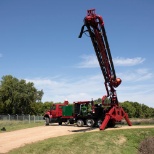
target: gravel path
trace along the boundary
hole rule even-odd
[[[99,129],[98,128],[94,129],[90,129],[86,127],[65,126],[64,126],[53,125],[49,126],[43,126],[31,128],[25,129],[9,132],[0,133],[0,153],[6,153],[15,148],[17,148],[25,145],[30,143],[40,141],[49,138],[56,137],[60,136],[69,135],[76,133],[88,131],[99,131]],[[118,128],[113,128],[107,129],[104,131],[112,130],[122,129],[126,129],[145,128],[154,128],[154,126],[125,126]]]

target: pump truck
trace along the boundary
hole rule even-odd
[[[132,125],[128,117],[128,115],[120,105],[118,101],[118,100],[115,88],[116,88],[120,85],[122,81],[121,79],[116,77],[116,75],[112,58],[109,45],[106,34],[103,18],[95,13],[95,9],[89,9],[91,10],[87,10],[87,14],[85,18],[84,19],[84,24],[81,28],[80,35],[79,33],[79,38],[81,38],[84,33],[89,33],[94,49],[97,58],[105,81],[104,83],[107,93],[107,94],[102,97],[102,103],[100,104],[94,104],[93,100],[89,101],[85,101],[75,102],[71,105],[68,104],[68,101],[66,101],[62,104],[56,104],[52,107],[55,107],[49,111],[45,113],[44,118],[46,121],[46,125],[49,125],[50,122],[58,122],[61,126],[62,122],[73,124],[75,123],[80,127],[85,125],[90,127],[97,126],[98,126],[100,130],[104,130],[107,127],[114,127],[117,122],[119,123],[123,119],[125,119],[128,125],[130,126]],[[109,103],[106,103],[105,99],[109,99]]]

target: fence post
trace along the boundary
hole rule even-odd
[[[17,118],[17,122],[18,120],[18,114],[16,114]]]
[[[35,114],[34,116],[34,124],[35,122]]]
[[[23,123],[24,121],[24,114],[22,114],[23,116]]]
[[[9,118],[9,122],[10,120],[10,114],[8,114]]]
[[[29,116],[29,124],[30,122],[30,114]]]

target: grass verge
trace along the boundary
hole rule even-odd
[[[40,121],[35,123],[31,123],[20,121],[0,121],[0,129],[0,133],[4,132],[2,131],[1,130],[4,126],[7,132],[21,129],[29,128],[38,126],[42,126],[44,123],[44,121]]]
[[[68,136],[65,136],[54,138],[49,139],[35,143],[27,145],[18,149],[12,150],[14,151],[9,152],[9,154],[45,154],[49,153],[54,154],[65,154],[63,153],[70,154],[94,154],[99,153],[104,154],[102,153],[109,154],[133,154],[137,153],[140,142],[146,138],[151,137],[149,136],[154,136],[154,129],[152,128],[148,128],[146,129],[138,129],[118,130],[109,131],[89,132],[79,133]]]

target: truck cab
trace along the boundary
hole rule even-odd
[[[73,116],[73,107],[68,105],[69,104],[68,101],[64,101],[64,103],[62,104],[53,104],[53,106],[46,112],[45,112],[43,120],[44,118],[45,122],[45,125],[49,125],[49,123],[59,123],[60,126],[62,123],[63,122],[67,122],[67,120],[72,118]]]
[[[51,107],[50,112],[51,116],[52,114],[52,118],[56,118],[62,116],[62,106],[64,105],[60,104],[55,104]]]

